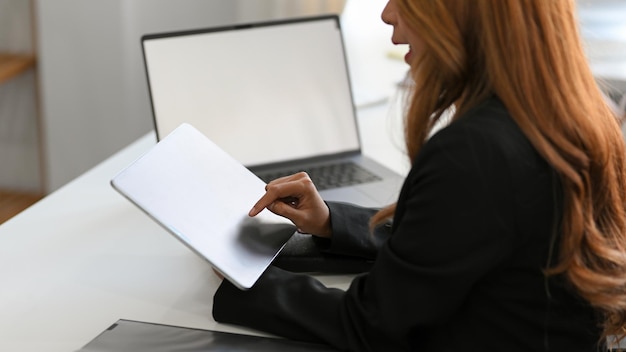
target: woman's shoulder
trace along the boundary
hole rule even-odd
[[[435,133],[426,144],[425,147],[443,148],[448,149],[455,145],[467,153],[480,153],[474,156],[480,156],[481,152],[491,156],[498,155],[505,158],[522,158],[526,159],[539,157],[535,149],[502,102],[497,97],[492,96],[457,118],[447,126]]]
[[[519,127],[502,102],[495,97],[488,99],[456,119],[451,123],[434,134],[423,147],[414,163],[415,173],[426,165],[442,167],[451,172],[460,173],[466,176],[474,175],[483,179],[507,178],[516,183],[523,182],[534,175],[550,173],[550,168],[543,157],[539,154],[530,141]]]
[[[500,136],[504,134],[511,135],[522,134],[518,126],[502,101],[495,96],[491,96],[462,115],[457,117],[447,126],[434,135],[440,138],[449,134],[456,134],[485,135],[489,135]]]

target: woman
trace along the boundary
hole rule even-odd
[[[312,278],[271,267],[250,291],[240,291],[224,280],[214,298],[214,318],[218,321],[243,325],[294,339],[324,342],[343,350],[362,351],[418,350],[423,351],[600,351],[607,336],[624,334],[626,323],[626,152],[618,122],[607,106],[588,67],[578,35],[573,0],[390,0],[382,13],[383,20],[394,27],[392,42],[411,46],[406,58],[414,84],[405,117],[406,144],[412,165],[396,204],[378,211],[335,203],[324,203],[306,174],[298,174],[268,183],[265,194],[249,213],[252,217],[265,208],[292,220],[300,230],[324,238],[327,252],[364,254],[375,251],[376,261],[370,272],[355,278],[347,292],[327,288]],[[433,127],[445,111],[452,110],[454,115],[446,127],[433,134]],[[296,202],[281,202],[288,196]]]

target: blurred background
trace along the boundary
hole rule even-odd
[[[405,73],[406,67],[398,58],[402,56],[390,43],[391,28],[379,21],[386,0],[74,0],[0,0],[0,222],[45,195],[54,191],[151,130],[152,120],[139,39],[143,34],[255,21],[333,13],[341,15],[356,104],[360,106],[385,102]],[[579,0],[579,18],[591,65],[608,96],[618,107],[626,89],[626,0]]]

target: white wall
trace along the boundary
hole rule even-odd
[[[235,17],[235,3],[230,1],[186,0],[169,1],[165,0],[94,0],[90,1],[72,0],[37,0],[38,36],[41,85],[41,98],[47,183],[48,192],[56,189],[145,133],[152,128],[140,51],[140,36],[147,32],[171,30],[211,25],[233,21]]]
[[[37,136],[37,121],[35,91],[35,78],[33,69],[23,74],[15,77],[0,84],[0,188],[13,189],[30,192],[38,192],[40,187],[39,158]],[[30,7],[28,1],[20,0],[0,0],[0,52],[21,53],[32,53],[32,34],[30,22]]]
[[[347,0],[246,0],[235,1],[237,2],[237,9],[238,19],[243,22],[281,18],[295,16],[303,16],[320,14],[325,13],[341,13]]]

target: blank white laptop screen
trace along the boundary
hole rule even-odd
[[[223,28],[205,31],[147,36],[143,37],[143,47],[158,135],[161,139],[183,122],[192,124],[246,167],[359,150],[359,140],[339,23],[333,16],[321,19],[289,22],[280,24]]]

